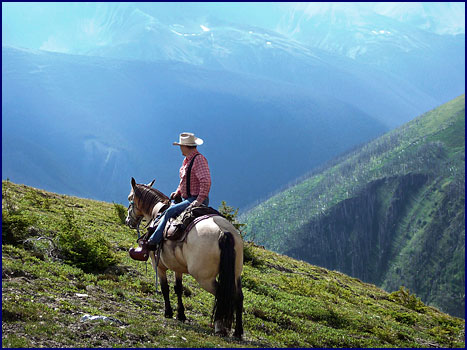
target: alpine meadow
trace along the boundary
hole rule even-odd
[[[402,286],[408,287],[425,302],[459,317],[465,316],[465,94],[439,107],[327,164],[304,180],[255,207],[241,218],[246,224],[246,237],[275,251],[331,269],[335,269],[379,286],[391,292]]]
[[[156,292],[153,272],[142,262],[132,260],[128,254],[128,248],[136,245],[136,233],[124,225],[125,208],[120,205],[57,194],[3,180],[2,188],[2,347],[106,347],[185,347],[245,347],[254,348],[301,347],[465,347],[465,321],[426,305],[411,291],[403,288],[391,293],[352,277],[269,251],[250,242],[244,245],[244,266],[242,278],[244,298],[243,322],[245,331],[243,339],[215,336],[210,320],[214,298],[209,294],[189,275],[184,276],[184,299],[187,321],[164,318],[164,302],[161,294]],[[172,303],[176,303],[176,295],[171,292]],[[168,275],[172,285],[175,277]]]

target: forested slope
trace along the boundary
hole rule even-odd
[[[427,113],[401,127],[335,160],[303,181],[276,195],[241,217],[247,225],[247,237],[276,251],[331,269],[335,269],[381,286],[391,291],[402,285],[409,287],[426,302],[435,305],[452,314],[464,317],[465,247],[465,94]]]

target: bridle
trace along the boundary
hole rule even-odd
[[[134,200],[133,200],[129,202],[128,211],[128,216],[130,220],[128,220],[128,226],[133,229],[137,229],[138,239],[139,240],[141,236],[139,229],[142,220],[144,216],[139,216],[141,217],[136,216],[134,213],[136,206],[134,202]],[[157,218],[157,214],[164,212],[169,206],[169,204],[168,204],[160,202],[155,205],[156,211],[156,216]],[[155,218],[153,218],[146,224],[145,228],[147,228]]]
[[[129,202],[128,211],[128,216],[130,220],[128,220],[128,226],[133,229],[136,228],[138,236],[138,241],[140,237],[140,232],[139,227],[144,216],[143,215],[138,217],[134,214],[134,210],[136,206],[133,200]],[[150,222],[149,222],[146,227],[148,226]]]

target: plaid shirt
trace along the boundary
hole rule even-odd
[[[194,161],[191,171],[190,190],[192,196],[197,196],[197,201],[202,204],[207,197],[208,197],[211,185],[211,178],[208,163],[205,157],[196,150],[191,154],[185,158],[179,172],[180,176],[180,183],[176,191],[179,195],[180,193],[183,198],[187,198],[187,172],[189,164],[195,155],[199,154]]]

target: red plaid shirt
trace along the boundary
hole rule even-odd
[[[202,204],[207,197],[208,197],[211,185],[211,178],[208,163],[205,157],[196,150],[191,154],[185,158],[179,172],[180,176],[180,183],[176,191],[179,194],[184,198],[187,198],[187,172],[189,164],[195,155],[199,154],[194,161],[191,171],[190,190],[192,196],[197,196],[197,201]]]

